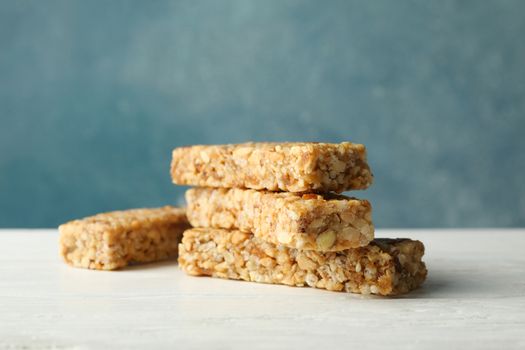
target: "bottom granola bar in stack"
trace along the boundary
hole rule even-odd
[[[193,275],[201,275],[266,283],[283,284],[293,286],[307,286],[335,291],[342,291],[365,294],[394,295],[406,293],[420,286],[426,278],[427,270],[421,259],[425,249],[421,242],[407,239],[376,239],[364,247],[335,252],[303,251],[269,243],[243,231],[208,228],[194,228],[184,232],[183,240],[179,247],[179,265],[187,273]]]

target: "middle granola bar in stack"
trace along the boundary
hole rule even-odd
[[[371,207],[368,201],[332,194],[323,195],[310,193],[306,194],[282,192],[257,191],[249,189],[195,188],[186,192],[187,211],[190,223],[195,227],[210,227],[228,229],[239,229],[272,243],[303,250],[338,251],[367,245],[374,237],[374,229],[371,219]]]
[[[197,229],[187,231],[180,246],[179,261],[181,268],[190,274],[301,286],[308,285],[313,287],[369,294],[389,295],[403,293],[418,287],[426,277],[426,270],[421,258],[424,248],[420,242],[403,240],[387,243],[374,239],[374,228],[371,218],[371,207],[368,201],[335,194],[343,191],[368,188],[372,181],[372,175],[366,160],[365,146],[346,142],[339,144],[313,143],[250,143],[235,145],[182,147],[174,150],[171,171],[173,183],[184,185],[205,186],[188,190],[186,194],[188,219]]]

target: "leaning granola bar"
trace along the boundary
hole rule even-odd
[[[182,232],[190,226],[186,218],[184,209],[166,206],[161,208],[145,209],[136,209],[104,213],[82,219],[69,222],[59,226],[60,238],[60,254],[67,263],[76,267],[103,270],[112,270],[134,263],[141,263],[161,260],[176,256]]]
[[[186,191],[187,213],[190,223],[195,227],[211,227],[229,229],[238,229],[248,232],[253,232],[255,236],[271,243],[284,245],[288,247],[304,250],[338,251],[367,245],[374,237],[374,228],[371,218],[371,207],[369,201],[330,194],[301,194],[282,192],[257,191],[249,189],[195,188]]]
[[[338,252],[328,252],[304,251],[279,246],[263,241],[249,233],[236,230],[228,230],[208,228],[195,228],[185,231],[182,242],[179,246],[179,264],[184,271],[191,275],[206,275],[216,277],[266,283],[283,284],[293,286],[308,286],[330,290],[365,294],[394,295],[408,292],[420,286],[426,278],[427,270],[421,259],[425,249],[421,242],[407,239],[376,239],[367,246]]]
[[[174,184],[214,187],[264,189],[275,191],[301,192],[308,191],[326,192],[331,191],[338,192],[366,188],[372,183],[372,175],[366,160],[366,151],[364,145],[346,142],[338,144],[318,143],[249,143],[233,145],[203,145],[174,148],[171,169],[171,174]]]

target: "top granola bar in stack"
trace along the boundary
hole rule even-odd
[[[201,145],[176,148],[173,152],[171,171],[172,180],[175,184],[213,187],[263,189],[271,191],[306,192],[340,192],[367,188],[372,182],[373,177],[366,160],[366,151],[364,145],[345,142],[339,144],[317,143],[249,143],[233,145]]]

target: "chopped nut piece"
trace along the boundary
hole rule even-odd
[[[249,189],[194,188],[186,191],[187,211],[188,218],[193,227],[212,227],[228,229],[239,229],[246,232],[253,232],[255,236],[275,244],[282,244],[288,247],[305,250],[325,250],[336,251],[363,246],[374,238],[374,227],[371,221],[371,204],[367,201],[334,194],[299,194],[280,192],[257,191]]]
[[[176,148],[173,152],[171,171],[172,181],[177,184],[214,187],[264,189],[272,191],[305,192],[310,191],[329,192],[327,191],[342,192],[346,190],[366,189],[372,182],[372,175],[366,160],[366,151],[364,145],[345,142],[339,144],[317,143],[249,143],[233,145],[200,145]]]
[[[190,226],[186,218],[184,209],[166,206],[162,208],[144,209],[135,209],[105,213],[66,223],[59,227],[60,237],[60,254],[67,263],[76,267],[104,270],[111,270],[123,267],[132,263],[141,263],[161,260],[176,257],[182,232]]]
[[[318,250],[321,251],[325,251],[330,250],[331,246],[332,247],[336,240],[336,234],[335,232],[331,230],[327,230],[319,235],[316,240]]]
[[[207,275],[215,277],[297,286],[308,286],[330,290],[367,294],[390,295],[402,294],[419,287],[426,278],[427,270],[421,259],[424,253],[424,245],[420,242],[407,239],[375,239],[368,246],[336,252],[303,251],[275,245],[248,234],[243,235],[244,240],[240,241],[236,238],[239,231],[209,228],[195,228],[184,231],[184,236],[179,248],[179,265],[189,275]],[[238,263],[228,263],[225,252],[246,258]],[[400,251],[406,252],[410,251],[410,255],[405,254],[403,263],[397,258]]]

